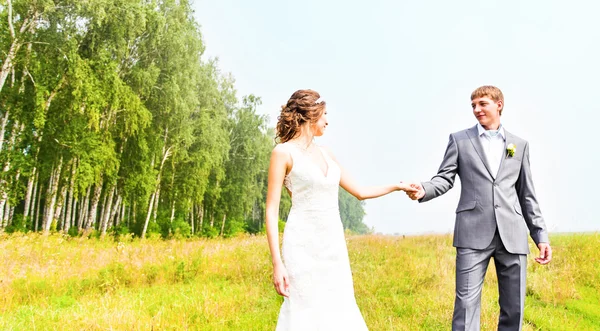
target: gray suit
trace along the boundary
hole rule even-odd
[[[500,313],[499,330],[520,330],[522,321],[525,286],[526,256],[529,252],[527,235],[529,234],[536,244],[548,241],[548,235],[535,194],[530,168],[528,142],[505,131],[506,136],[504,154],[495,179],[492,175],[478,133],[477,126],[468,129],[451,134],[445,155],[437,174],[428,182],[421,183],[426,193],[420,202],[425,202],[444,194],[453,187],[455,176],[460,175],[462,190],[456,214],[453,245],[457,248],[456,289],[456,297],[453,324],[453,330],[479,330],[479,323],[481,287],[490,258],[494,257],[498,276],[500,295]],[[513,157],[507,155],[506,144],[516,144],[516,151]]]

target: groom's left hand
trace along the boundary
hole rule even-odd
[[[540,253],[539,257],[535,258],[535,261],[542,265],[548,264],[551,261],[552,257],[552,253],[551,246],[547,243],[539,243],[538,246]]]

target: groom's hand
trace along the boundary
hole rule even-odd
[[[551,261],[552,257],[552,253],[551,246],[547,243],[539,243],[538,246],[540,253],[539,257],[535,258],[535,261],[542,265],[548,264]]]
[[[416,182],[414,183],[410,183],[410,186],[415,189],[415,191],[409,192],[407,190],[406,194],[409,195],[407,196],[413,200],[418,200],[422,198],[425,194],[425,192],[421,184]]]

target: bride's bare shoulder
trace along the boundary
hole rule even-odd
[[[275,145],[273,149],[273,153],[288,153],[288,147],[289,149],[288,143],[279,143]]]
[[[286,160],[290,158],[290,152],[289,147],[287,143],[278,143],[273,149],[271,154],[272,156],[273,157],[286,159]]]

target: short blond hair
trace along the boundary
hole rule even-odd
[[[488,97],[496,102],[498,101],[502,101],[502,105],[503,105],[502,109],[500,111],[500,115],[501,115],[504,108],[504,97],[502,91],[498,88],[494,86],[489,85],[485,85],[480,87],[479,87],[472,92],[471,96],[471,100],[474,100],[475,98]]]

